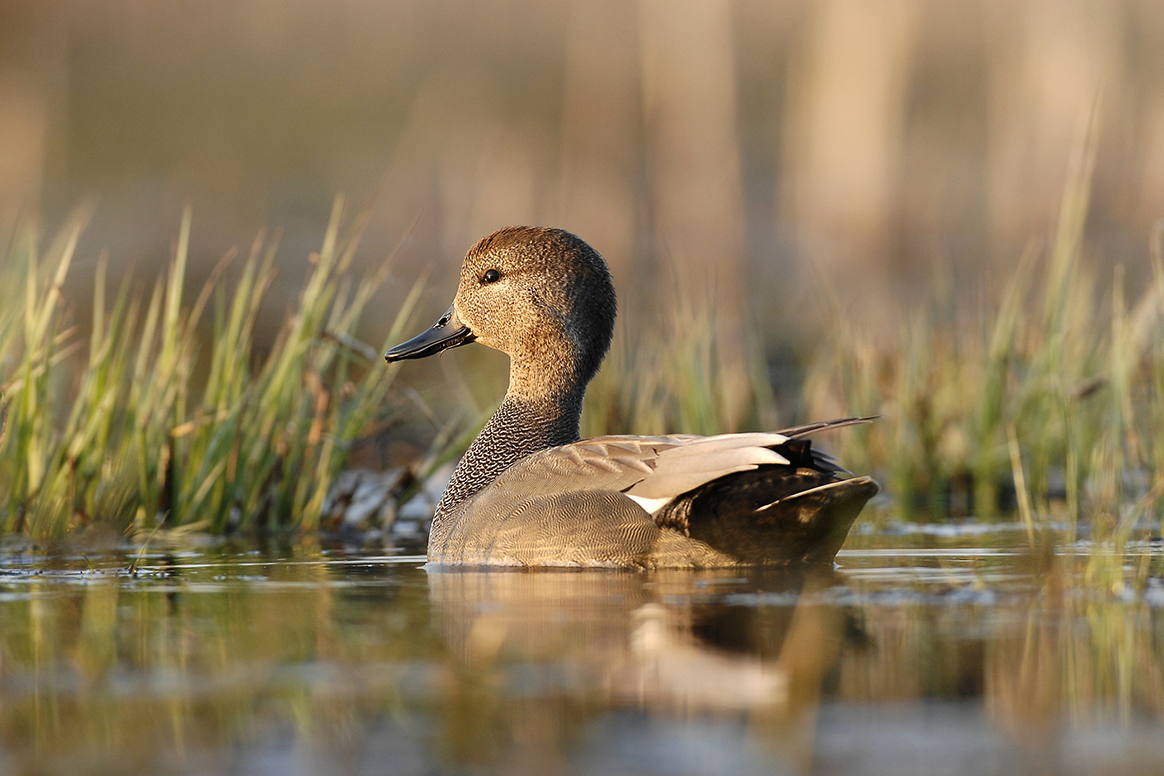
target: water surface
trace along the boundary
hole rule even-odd
[[[1164,553],[1158,543],[1137,544],[1088,567],[1083,545],[1031,554],[1025,534],[1011,526],[898,529],[853,535],[833,570],[722,572],[431,572],[404,550],[312,541],[291,545],[205,541],[99,551],[6,545],[0,553],[0,773],[396,774],[1159,773],[1164,766]]]

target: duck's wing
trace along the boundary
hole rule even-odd
[[[754,433],[728,434],[700,438],[660,451],[653,463],[653,472],[623,490],[626,495],[652,514],[677,497],[727,475],[755,469],[762,465],[790,465],[790,459],[777,449],[791,441],[783,434],[758,432]]]
[[[727,474],[754,469],[765,463],[789,463],[785,457],[763,446],[789,442],[783,435],[758,433],[701,437],[680,435],[652,437],[632,436],[606,436],[540,451],[513,465],[464,506],[448,533],[429,545],[430,562],[450,564],[548,566],[565,565],[654,566],[659,562],[660,546],[665,550],[665,565],[702,567],[732,565],[736,561],[701,542],[690,541],[656,523],[654,513],[678,495]]]
[[[527,495],[545,495],[582,490],[604,490],[620,492],[654,474],[660,454],[700,438],[691,436],[611,436],[598,437],[537,452],[518,462],[501,474],[488,488]]]
[[[581,490],[613,491],[623,494],[652,515],[675,498],[728,474],[752,470],[766,464],[791,465],[790,457],[806,455],[808,443],[794,441],[779,433],[756,432],[718,435],[706,437],[679,435],[647,437],[639,436],[604,436],[541,451],[519,462],[498,477],[488,489],[524,496],[550,495]]]

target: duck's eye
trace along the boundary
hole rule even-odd
[[[482,277],[482,282],[488,284],[496,282],[501,278],[501,273],[495,269],[488,269]]]

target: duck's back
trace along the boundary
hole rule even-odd
[[[878,487],[867,478],[842,478],[844,471],[811,448],[807,441],[776,434],[742,434],[717,437],[671,436],[606,436],[542,450],[519,461],[445,518],[445,530],[429,544],[430,563],[464,565],[662,567],[713,567],[751,563],[830,562],[853,520]],[[773,450],[756,445],[783,439]]]

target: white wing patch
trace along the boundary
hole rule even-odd
[[[789,465],[789,459],[763,445],[776,445],[788,440],[783,435],[768,433],[746,433],[721,435],[703,438],[659,452],[653,472],[623,492],[652,514],[676,497],[727,474],[754,469],[763,464]]]
[[[654,516],[656,512],[673,499],[667,497],[661,498],[645,498],[627,493],[627,497],[641,506],[649,515]]]

